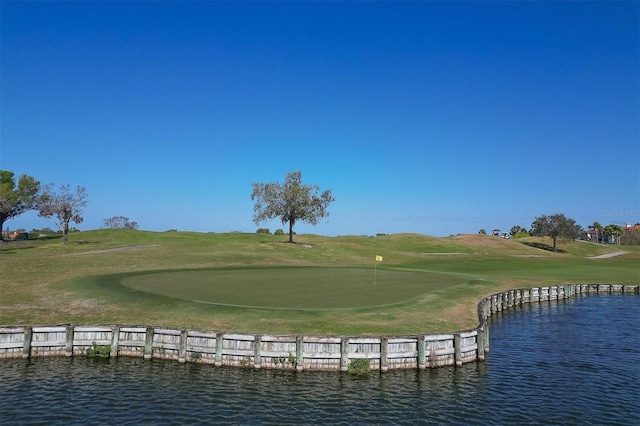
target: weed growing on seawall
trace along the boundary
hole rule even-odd
[[[363,358],[359,359],[355,359],[351,361],[348,367],[348,372],[353,375],[364,376],[369,375],[372,371],[368,360]]]
[[[96,358],[109,359],[111,352],[111,345],[98,345],[94,340],[92,348],[88,349],[87,354],[88,357]]]

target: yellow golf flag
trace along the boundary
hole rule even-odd
[[[381,262],[383,259],[383,257],[379,255],[376,255],[375,261],[376,260],[377,262]]]

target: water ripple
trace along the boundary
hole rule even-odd
[[[635,405],[640,398],[640,344],[636,328],[640,310],[640,298],[633,296],[599,296],[579,298],[564,302],[525,306],[496,316],[491,323],[491,350],[487,362],[470,364],[457,368],[379,372],[363,378],[335,372],[301,372],[223,368],[205,365],[133,358],[98,360],[83,358],[47,358],[0,360],[0,425],[41,424],[109,424],[128,425],[151,424],[236,425],[310,425],[315,424],[356,425],[471,425],[547,425],[551,424],[640,425],[640,415]]]

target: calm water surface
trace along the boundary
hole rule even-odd
[[[582,296],[572,300],[525,306],[493,317],[491,327],[491,350],[487,362],[470,364],[462,367],[417,371],[395,371],[359,378],[336,372],[293,372],[226,368],[133,358],[98,360],[83,358],[36,358],[29,360],[0,360],[0,424],[391,424],[444,424],[449,425],[546,424],[640,425],[640,339],[639,335],[640,297],[633,295]]]

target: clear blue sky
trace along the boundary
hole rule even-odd
[[[640,222],[640,2],[577,2],[334,2],[106,1],[22,2],[0,1],[1,84],[0,168],[32,176],[44,183],[84,185],[90,195],[81,230],[101,228],[106,217],[125,216],[147,230],[255,231],[251,193],[253,182],[282,182],[288,171],[301,170],[303,182],[332,190],[336,199],[329,209],[331,216],[316,227],[300,223],[296,232],[334,235],[412,232],[440,236],[521,225],[528,228],[536,216],[561,212],[582,224]],[[31,212],[5,223],[10,229],[56,226]],[[276,220],[259,225],[273,230],[284,227]]]

